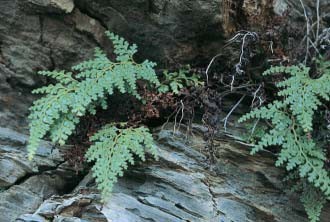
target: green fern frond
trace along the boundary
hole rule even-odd
[[[99,188],[102,192],[102,197],[107,197],[111,193],[114,183],[116,183],[118,176],[122,176],[129,164],[134,164],[134,155],[138,156],[141,160],[145,161],[145,152],[146,150],[150,151],[155,158],[157,158],[157,150],[154,144],[153,139],[148,129],[144,127],[134,128],[127,128],[121,129],[112,124],[106,126],[89,139],[94,143],[87,151],[86,156],[87,161],[91,162],[95,161],[93,168],[93,175],[96,179]]]
[[[285,97],[282,103],[289,105],[290,110],[296,117],[300,124],[303,128],[306,133],[312,131],[312,121],[314,113],[321,104],[320,98],[329,101],[330,97],[330,83],[329,85],[330,78],[329,69],[323,69],[323,74],[320,78],[316,79],[311,79],[309,75],[310,68],[300,65],[299,66],[281,67],[273,67],[263,73],[267,75],[279,73],[285,73],[290,74],[289,78],[281,82],[277,83],[277,86],[282,89],[278,93],[279,96]]]
[[[148,83],[157,86],[160,84],[154,69],[155,63],[146,60],[140,64],[135,62],[133,57],[137,50],[136,45],[130,45],[124,39],[109,32],[105,34],[112,40],[116,57],[116,61],[111,61],[103,51],[99,48],[95,48],[94,58],[76,65],[71,69],[76,73],[61,71],[41,71],[38,74],[52,78],[58,82],[54,86],[53,84],[34,90],[33,93],[45,94],[30,107],[31,112],[29,116],[30,124],[30,137],[28,147],[27,146],[29,159],[32,159],[36,152],[42,138],[49,135],[53,142],[63,145],[74,131],[81,117],[88,113],[95,116],[97,107],[101,107],[104,109],[108,108],[107,97],[113,94],[115,90],[132,95],[139,99],[140,95],[138,94],[136,85],[138,80],[144,80]],[[145,127],[133,128],[129,128],[124,124],[120,124],[122,128],[118,128],[113,124],[105,127],[94,135],[91,140],[94,144],[89,148],[86,154],[87,161],[95,161],[93,168],[93,174],[104,199],[111,192],[113,185],[117,180],[117,177],[122,175],[127,166],[134,163],[134,154],[141,158],[139,159],[145,160],[145,151],[150,151],[152,155],[156,157],[157,151],[151,133]]]
[[[179,94],[180,90],[185,87],[189,87],[193,86],[196,87],[200,86],[204,84],[204,82],[200,81],[200,77],[196,74],[189,75],[189,67],[188,65],[188,69],[181,69],[177,72],[175,72],[169,73],[167,70],[163,72],[163,74],[165,78],[164,80],[158,88],[159,93],[165,93],[170,91],[174,93],[175,94]]]
[[[77,74],[73,77],[72,72],[58,71],[42,71],[37,74],[51,77],[59,83],[37,89],[32,92],[46,95],[35,102],[30,109],[31,113],[29,117],[30,121],[30,138],[28,146],[29,158],[32,159],[37,149],[39,143],[41,139],[50,134],[52,141],[64,144],[67,139],[72,133],[79,121],[80,117],[88,113],[95,114],[95,108],[99,105],[106,109],[106,97],[113,94],[116,89],[122,93],[128,93],[140,99],[136,84],[137,80],[144,80],[156,86],[160,84],[154,69],[155,63],[145,60],[143,63],[139,64],[134,61],[133,57],[137,50],[136,45],[130,45],[122,38],[107,31],[106,34],[113,42],[116,56],[116,62],[111,61],[100,48],[96,48],[93,59],[81,63],[71,68]]]
[[[319,221],[322,209],[327,201],[323,194],[313,187],[306,183],[305,183],[303,187],[303,193],[302,191],[301,201],[303,204],[309,219],[311,222],[315,222]]]
[[[330,178],[328,170],[325,169],[324,163],[326,159],[326,155],[314,140],[309,136],[313,129],[313,121],[314,113],[322,103],[321,100],[329,101],[330,95],[330,63],[324,66],[324,62],[320,62],[319,66],[322,67],[318,70],[323,74],[319,78],[315,79],[310,78],[309,73],[310,69],[302,65],[285,67],[273,67],[264,72],[264,75],[273,75],[279,73],[286,73],[290,75],[288,78],[276,84],[279,89],[278,96],[282,97],[282,100],[277,100],[265,107],[258,108],[246,114],[240,118],[240,122],[246,121],[252,119],[263,119],[271,122],[271,129],[262,136],[251,152],[253,154],[270,146],[276,145],[281,147],[275,166],[281,166],[285,164],[287,170],[297,172],[301,178],[306,180],[313,189],[310,188],[302,193],[302,201],[305,207],[310,220],[313,221],[318,221],[319,216],[326,199],[330,197]]]

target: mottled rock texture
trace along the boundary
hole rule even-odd
[[[26,146],[28,137],[27,136],[7,128],[0,128],[0,214],[0,221],[6,222],[13,221],[20,215],[25,212],[26,213],[32,212],[47,198],[56,194],[61,194],[69,191],[74,187],[78,180],[74,171],[68,167],[63,158],[59,149],[52,146],[45,141],[41,144],[33,161],[29,161],[27,157]]]
[[[151,158],[145,163],[135,166],[121,178],[116,186],[112,195],[101,207],[99,200],[100,196],[95,188],[95,184],[90,174],[78,185],[73,193],[65,196],[55,196],[47,200],[32,214],[26,214],[19,217],[25,222],[30,221],[34,217],[52,221],[76,221],[90,221],[99,222],[103,221],[140,222],[154,221],[159,222],[181,222],[185,221],[200,222],[220,221],[231,222],[307,222],[304,212],[296,197],[293,197],[282,192],[282,171],[274,166],[274,156],[265,154],[250,156],[248,148],[231,142],[217,141],[218,157],[213,170],[209,169],[206,156],[199,152],[204,144],[200,132],[195,131],[195,136],[186,141],[185,134],[173,135],[172,128],[166,130],[162,130],[155,134],[159,148],[160,160],[154,162]],[[328,219],[329,214],[324,216],[324,222]]]
[[[187,63],[205,65],[215,55],[221,51],[226,39],[230,37],[237,31],[243,29],[260,32],[267,32],[269,28],[274,26],[275,17],[281,15],[288,15],[285,19],[290,21],[301,30],[304,25],[304,19],[299,1],[287,0],[241,0],[237,1],[227,0],[199,0],[195,1],[181,0],[170,1],[150,0],[93,0],[42,0],[1,0],[0,11],[0,85],[1,94],[0,96],[1,112],[3,119],[0,124],[3,126],[13,121],[17,121],[18,126],[25,126],[23,117],[26,113],[25,103],[29,103],[28,92],[37,85],[45,81],[34,74],[39,70],[68,68],[80,61],[90,56],[95,46],[103,46],[111,52],[111,46],[102,33],[107,29],[113,31],[138,44],[140,49],[139,58],[148,58],[166,67],[182,65]],[[328,0],[322,0],[321,5],[321,12],[324,22],[328,22],[330,5]],[[314,0],[305,0],[306,6],[310,14],[315,13]],[[19,104],[19,109],[9,110],[16,114],[14,120],[7,109],[10,104]],[[21,101],[21,96],[27,101]],[[16,117],[22,117],[19,122]]]
[[[234,35],[238,30],[245,29],[262,33],[277,27],[285,22],[275,23],[277,17],[283,15],[283,19],[297,29],[293,34],[282,32],[286,36],[292,48],[299,43],[297,33],[302,33],[305,22],[299,1],[293,0],[241,0],[237,1],[229,0],[198,0],[194,1],[186,0],[163,1],[157,0],[75,0],[1,0],[0,11],[0,125],[5,126],[10,124],[20,131],[26,130],[26,122],[27,108],[33,98],[30,94],[31,89],[47,81],[35,75],[38,70],[70,68],[74,64],[91,56],[94,46],[102,46],[111,53],[111,46],[102,33],[107,29],[113,31],[138,44],[140,49],[139,57],[153,60],[162,66],[168,68],[189,63],[205,67],[212,57],[222,51],[225,40]],[[329,24],[330,1],[326,0],[321,0],[321,12],[323,24]],[[309,14],[315,14],[314,0],[304,0]],[[226,55],[235,54],[235,59],[238,52],[232,51],[225,52]]]
[[[67,167],[57,149],[46,143],[42,145],[34,163],[27,161],[25,148],[26,142],[28,108],[35,97],[30,94],[31,90],[49,81],[34,74],[39,70],[67,69],[78,62],[91,56],[94,46],[102,46],[111,53],[111,46],[102,33],[108,29],[138,44],[140,49],[139,58],[148,58],[167,68],[188,63],[205,66],[212,57],[221,51],[226,40],[239,30],[246,29],[260,33],[274,26],[275,19],[279,16],[302,33],[305,23],[301,7],[298,0],[194,0],[124,0],[0,0],[0,128],[0,159],[0,214],[0,221],[12,221],[21,214],[19,221],[53,221],[91,221],[103,221],[107,218],[116,221],[286,221],[306,221],[305,216],[299,204],[282,193],[280,178],[281,172],[273,167],[273,157],[250,157],[245,147],[224,143],[218,144],[220,159],[213,171],[208,170],[204,155],[194,148],[170,136],[170,132],[164,130],[159,137],[161,160],[133,168],[119,183],[111,200],[101,210],[98,200],[98,193],[93,189],[93,182],[88,176],[81,186],[85,188],[66,196],[49,197],[69,191],[75,181],[74,173]],[[330,22],[330,0],[321,0],[322,23],[327,26]],[[304,0],[309,14],[313,14],[315,10],[314,0]],[[294,43],[299,43],[298,39],[303,37],[284,33]],[[324,221],[328,221],[329,215],[324,215]]]

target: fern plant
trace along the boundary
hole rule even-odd
[[[111,192],[113,185],[117,180],[117,176],[122,176],[125,169],[127,169],[129,163],[133,165],[134,161],[133,155],[137,155],[140,159],[145,160],[145,149],[148,149],[157,160],[157,150],[154,144],[152,136],[146,127],[131,128],[133,127],[126,128],[126,123],[121,123],[119,124],[110,124],[106,126],[91,137],[91,142],[95,143],[88,149],[86,154],[87,162],[96,161],[92,169],[95,178],[99,188],[102,192],[102,196],[104,197],[108,196]]]
[[[281,147],[275,166],[281,166],[285,164],[287,171],[297,171],[301,179],[306,179],[311,186],[304,185],[301,200],[311,221],[317,221],[319,217],[325,199],[330,199],[330,180],[329,173],[325,168],[324,163],[326,159],[326,155],[324,151],[317,141],[312,138],[313,124],[314,113],[322,103],[322,100],[329,101],[330,97],[330,62],[322,61],[318,61],[319,69],[322,76],[317,79],[311,79],[309,75],[310,68],[303,65],[284,67],[285,66],[273,67],[264,72],[264,75],[271,75],[279,73],[289,74],[289,78],[276,84],[279,89],[278,96],[282,98],[281,100],[276,100],[266,106],[254,110],[240,118],[240,122],[246,121],[250,119],[262,119],[270,122],[271,128],[261,138],[252,150],[252,154],[274,145]],[[322,198],[319,198],[322,192]]]
[[[53,84],[34,90],[33,93],[45,94],[42,98],[36,100],[30,110],[31,112],[29,116],[30,124],[30,135],[28,147],[27,146],[29,159],[32,159],[35,154],[41,139],[48,135],[53,142],[63,145],[75,129],[81,117],[87,114],[95,115],[97,107],[107,108],[108,104],[107,97],[117,91],[123,93],[127,93],[141,99],[137,91],[137,80],[143,80],[156,86],[160,84],[154,69],[155,63],[146,60],[140,64],[135,62],[133,57],[137,50],[137,45],[130,45],[122,38],[109,32],[105,32],[113,44],[116,57],[115,61],[111,61],[101,49],[96,48],[94,58],[83,62],[73,67],[71,72],[61,71],[43,71],[39,72],[40,75],[47,76],[55,79],[57,83]],[[113,125],[108,125],[97,133],[90,139],[94,143],[87,152],[86,157],[88,161],[96,161],[93,169],[95,178],[104,196],[109,194],[117,176],[122,174],[123,170],[127,167],[127,163],[133,163],[133,154],[137,154],[140,158],[144,159],[144,149],[150,149],[152,154],[156,155],[155,147],[152,144],[152,137],[148,130],[144,127],[123,129],[117,128]]]
[[[161,93],[172,92],[175,94],[179,94],[179,93],[182,88],[194,86],[196,87],[204,84],[205,83],[199,80],[199,76],[195,74],[189,75],[189,66],[188,69],[181,69],[177,72],[168,72],[167,70],[163,72],[164,78],[165,76],[164,82],[163,80],[157,90]]]

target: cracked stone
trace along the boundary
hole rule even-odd
[[[199,222],[219,221],[228,222],[261,222],[266,221],[273,222],[277,221],[290,222],[308,222],[307,218],[303,212],[303,208],[296,198],[292,197],[278,189],[281,179],[282,171],[274,166],[274,159],[271,155],[263,157],[261,162],[259,155],[251,156],[246,148],[241,145],[225,142],[215,143],[219,148],[219,158],[215,164],[214,171],[210,171],[200,160],[206,158],[203,153],[197,152],[203,145],[201,136],[196,131],[187,144],[184,138],[184,133],[174,136],[169,125],[169,130],[163,129],[155,135],[160,152],[161,157],[159,161],[149,159],[147,163],[140,163],[136,165],[121,178],[115,186],[112,194],[101,209],[99,193],[96,188],[95,183],[90,172],[70,195],[52,197],[44,202],[34,214],[41,216],[42,209],[47,209],[47,214],[52,215],[53,221],[83,221],[92,218],[88,221],[100,221],[141,222],[150,221],[165,222],[169,221],[178,222],[186,221]],[[321,222],[326,221],[326,213]],[[56,203],[56,208],[49,203]],[[326,207],[327,213],[330,208]]]
[[[71,13],[73,10],[75,5],[73,0],[28,0],[29,3],[33,5],[38,6],[39,10],[41,10],[45,12],[49,12],[66,13]]]
[[[27,156],[26,145],[28,141],[28,136],[10,129],[0,127],[0,188],[2,188],[2,192],[0,192],[0,215],[1,221],[14,221],[17,216],[35,211],[44,200],[55,194],[63,193],[67,189],[75,185],[76,177],[75,173],[72,169],[67,167],[58,148],[55,148],[46,142],[41,142],[33,161],[29,161]]]

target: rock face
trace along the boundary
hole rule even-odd
[[[30,3],[30,5],[35,11],[39,6],[43,12],[48,13],[56,12],[59,13],[70,13],[72,12],[74,8],[74,4],[73,0],[28,0],[28,3]]]
[[[38,70],[67,69],[78,62],[90,57],[95,46],[102,46],[111,53],[111,47],[109,43],[104,37],[104,31],[108,29],[125,37],[129,40],[138,44],[140,49],[139,58],[151,59],[165,67],[171,67],[176,65],[195,64],[205,67],[212,57],[222,51],[225,40],[234,35],[236,31],[243,29],[260,32],[265,32],[269,26],[274,28],[274,16],[289,15],[284,19],[292,21],[299,30],[305,25],[304,19],[299,1],[293,0],[275,0],[271,2],[264,0],[200,0],[196,1],[184,0],[165,1],[155,0],[93,0],[1,0],[0,10],[0,126],[11,126],[21,132],[26,132],[26,121],[27,109],[33,99],[30,93],[32,89],[46,81],[35,74]],[[330,0],[321,0],[321,13],[325,24],[329,24]],[[314,0],[305,0],[305,4],[310,14],[315,12]]]
[[[135,166],[124,175],[118,182],[111,197],[101,206],[99,201],[100,197],[95,188],[95,184],[90,174],[78,185],[73,193],[65,196],[55,196],[47,200],[32,214],[25,214],[20,216],[18,221],[39,221],[93,221],[97,222],[102,221],[138,222],[155,221],[159,222],[178,221],[208,222],[213,221],[236,222],[307,222],[306,217],[297,199],[282,192],[282,171],[274,167],[274,158],[270,155],[262,156],[250,156],[247,147],[223,141],[218,143],[218,160],[211,171],[205,157],[200,151],[203,147],[203,141],[200,135],[196,132],[194,137],[189,138],[189,145],[183,134],[178,134],[174,136],[172,130],[162,130],[157,133],[160,161],[150,160],[146,163]],[[329,214],[324,216],[324,222],[328,219]]]
[[[267,24],[259,21],[272,22],[274,13],[280,15],[290,11],[293,17],[293,21],[303,18],[298,1],[288,0],[274,0],[272,4],[263,0],[242,0],[238,1],[226,0],[207,0],[191,1],[187,0],[173,1],[145,0],[130,0],[126,1],[116,0],[107,1],[103,0],[41,0],[16,1],[2,0],[0,7],[0,50],[1,77],[5,76],[10,85],[28,87],[35,86],[36,82],[35,71],[43,69],[67,68],[81,60],[90,56],[94,46],[100,45],[110,49],[102,38],[104,30],[108,29],[121,35],[140,46],[140,57],[151,59],[163,64],[175,64],[194,63],[198,60],[203,61],[208,61],[219,52],[224,43],[224,40],[242,28],[249,28],[253,31],[258,31],[261,27],[265,28]],[[330,2],[325,0],[320,3],[322,4],[321,12],[325,17]],[[316,10],[312,6],[313,0],[305,1],[311,12]]]
[[[70,191],[77,179],[74,173],[66,164],[57,149],[46,143],[42,144],[33,163],[28,161],[25,149],[27,141],[27,120],[28,108],[35,98],[30,92],[34,88],[48,81],[35,75],[38,70],[67,69],[78,62],[91,56],[94,46],[102,46],[111,53],[111,46],[103,34],[106,28],[138,44],[140,51],[138,58],[148,58],[166,67],[189,63],[205,64],[220,51],[226,40],[242,27],[254,31],[261,31],[273,24],[274,16],[287,16],[300,30],[305,24],[299,1],[293,0],[194,0],[174,0],[168,1],[152,0],[1,0],[0,5],[0,128],[0,221],[12,221],[19,217],[18,221],[191,221],[289,221],[307,221],[299,204],[281,192],[280,170],[273,168],[273,157],[249,156],[246,148],[225,142],[219,143],[219,160],[210,171],[204,155],[199,152],[203,142],[199,136],[194,138],[192,144],[186,145],[182,139],[174,137],[166,130],[159,133],[158,138],[161,160],[157,162],[150,161],[134,168],[120,180],[111,199],[101,208],[99,201],[99,196],[89,174],[71,194],[60,196]],[[324,24],[330,24],[330,0],[321,0],[321,11]],[[304,0],[309,13],[315,12],[314,0]],[[322,221],[330,219],[328,207]]]
[[[27,158],[26,146],[27,142],[27,136],[6,128],[0,128],[0,216],[0,221],[14,221],[16,217],[25,212],[28,213],[33,211],[47,198],[55,194],[61,194],[73,188],[77,180],[75,172],[70,169],[64,161],[58,149],[45,142],[41,144],[35,157],[34,161],[29,161]]]

